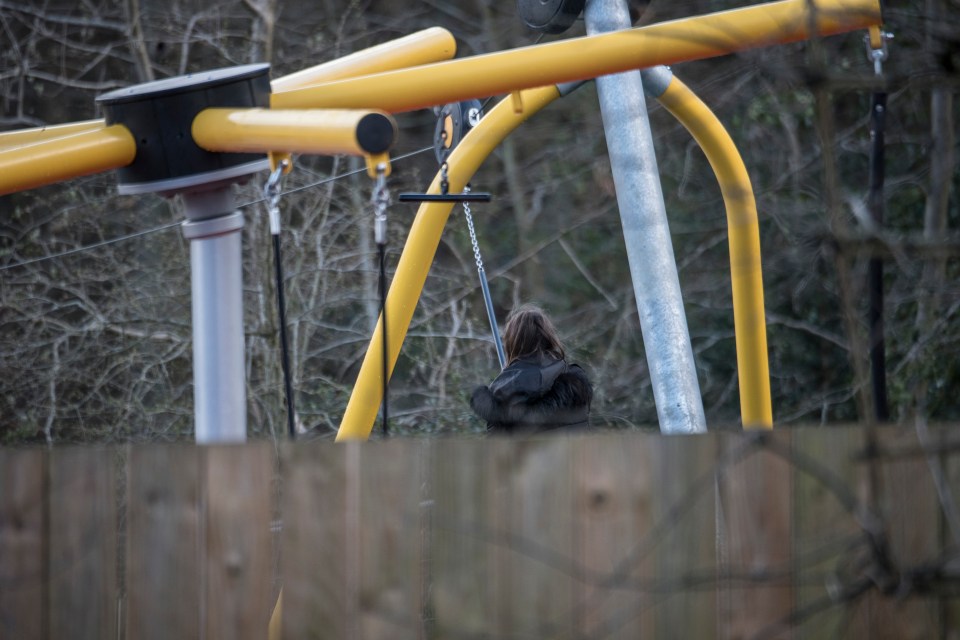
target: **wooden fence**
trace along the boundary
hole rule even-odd
[[[266,638],[268,620],[282,584],[284,638],[956,638],[960,628],[957,588],[960,523],[953,497],[960,492],[960,465],[953,455],[960,440],[948,427],[922,432],[902,427],[874,430],[860,428],[786,429],[767,434],[717,433],[667,437],[633,432],[521,440],[407,439],[340,445],[324,442],[205,447],[184,445],[0,450],[0,639]]]

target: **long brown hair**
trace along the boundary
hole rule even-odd
[[[559,359],[565,359],[564,347],[552,322],[542,309],[532,304],[526,304],[514,309],[508,316],[504,331],[504,348],[508,364],[521,357],[547,354]]]

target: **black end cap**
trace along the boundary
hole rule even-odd
[[[396,123],[392,118],[384,114],[372,113],[363,117],[357,125],[356,134],[357,141],[361,149],[370,154],[381,154],[391,150],[397,139]]]

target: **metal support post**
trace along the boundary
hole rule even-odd
[[[632,71],[598,78],[596,82],[641,327],[661,431],[666,434],[706,432],[705,419],[661,188],[640,73]],[[589,0],[584,10],[588,35],[631,28],[627,0]]]
[[[246,411],[242,290],[241,233],[243,225],[242,213],[236,210],[232,187],[228,185],[218,189],[182,194],[187,218],[182,227],[184,237],[190,241],[192,292],[195,438],[197,443],[242,442],[246,440]]]

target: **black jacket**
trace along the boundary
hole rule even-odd
[[[592,387],[583,369],[577,365],[569,365],[564,361],[545,356],[539,357],[515,359],[489,386],[479,386],[473,392],[470,404],[475,413],[487,422],[489,431],[523,432],[527,433],[562,428],[583,428],[588,426],[588,418],[592,394]]]

